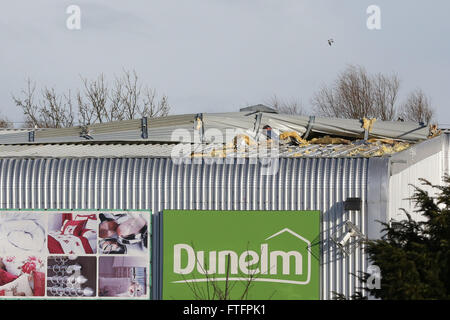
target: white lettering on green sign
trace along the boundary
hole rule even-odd
[[[269,243],[260,244],[260,253],[252,250],[248,250],[238,253],[232,250],[212,251],[207,252],[203,251],[195,251],[192,246],[183,243],[175,244],[173,248],[174,259],[173,272],[182,275],[187,275],[197,272],[208,277],[196,279],[187,279],[179,281],[173,281],[173,283],[199,282],[212,281],[241,280],[247,280],[247,278],[241,277],[214,277],[214,275],[225,275],[228,266],[229,274],[234,275],[243,274],[248,276],[263,275],[270,275],[275,277],[264,278],[258,277],[253,278],[254,281],[275,282],[297,284],[303,285],[309,283],[311,270],[311,254],[310,250],[311,242],[286,227],[284,229],[268,237],[266,241],[276,237],[283,233],[287,232],[306,243],[307,245],[307,265],[308,263],[307,278],[305,281],[288,280],[275,278],[278,275],[294,275],[299,276],[303,275],[303,256],[301,252],[292,250],[287,252],[279,250],[270,251]],[[205,264],[205,254],[207,255],[209,263]],[[291,261],[295,266],[291,269]],[[281,261],[281,268],[278,267]]]

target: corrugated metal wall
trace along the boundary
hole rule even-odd
[[[449,173],[450,164],[449,159],[449,139],[450,135],[446,134],[427,142],[435,148],[434,152],[415,163],[406,165],[404,169],[396,171],[390,178],[389,183],[389,187],[391,194],[389,204],[389,219],[404,220],[406,216],[400,208],[406,209],[416,221],[425,219],[420,213],[414,212],[415,208],[415,203],[408,199],[413,195],[415,190],[412,185],[416,186],[428,191],[432,194],[436,194],[437,190],[421,184],[420,178],[424,178],[436,185],[442,185],[444,182],[444,175]],[[417,154],[424,152],[425,147],[423,143],[406,151],[413,157]]]
[[[83,209],[151,209],[154,213],[166,209],[250,210],[320,210],[323,214],[323,241],[322,294],[324,299],[332,299],[332,290],[350,296],[360,284],[352,274],[366,269],[366,262],[360,247],[351,256],[343,256],[328,239],[347,219],[354,222],[363,232],[367,232],[366,200],[368,159],[356,158],[313,159],[291,158],[279,159],[279,172],[275,175],[262,175],[262,164],[253,164],[247,159],[241,164],[208,164],[176,165],[169,158],[119,159],[93,159],[0,159],[0,203],[2,208]],[[343,202],[347,197],[361,197],[364,203],[362,212],[344,211]]]
[[[424,178],[436,185],[443,185],[444,159],[444,152],[442,151],[431,156],[421,161],[410,166],[401,172],[391,176],[389,185],[392,192],[389,204],[389,219],[402,220],[406,219],[406,216],[400,208],[406,209],[411,215],[414,220],[424,220],[424,218],[421,214],[414,212],[415,208],[415,203],[409,198],[413,196],[415,190],[412,185],[414,185],[435,194],[436,190],[433,190],[431,187],[423,186],[419,179]]]

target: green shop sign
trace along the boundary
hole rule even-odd
[[[320,211],[198,211],[164,210],[163,215],[163,299],[320,299]]]

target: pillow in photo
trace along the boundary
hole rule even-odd
[[[80,236],[81,231],[84,229],[86,222],[86,220],[80,220],[78,221],[72,220],[65,223],[64,228],[62,234],[69,235]]]
[[[70,213],[62,213],[61,215],[62,221],[62,225],[60,229],[61,232],[63,232],[65,224],[69,221],[73,220],[72,218],[72,214]]]
[[[23,261],[22,270],[23,273],[31,274],[35,272],[41,272],[45,270],[43,261],[41,258],[34,256],[30,256]]]
[[[88,229],[96,230],[98,228],[97,217],[95,214],[86,214],[88,215],[77,214],[74,220],[78,221],[85,220],[86,220],[86,223],[85,228]]]
[[[33,292],[30,285],[30,276],[26,274],[22,274],[16,281],[18,282],[17,288],[16,286],[15,294],[18,295],[33,296]]]
[[[34,286],[34,296],[45,296],[45,273],[41,272],[34,272],[33,276]]]
[[[25,274],[21,275],[17,279],[2,287],[3,290],[8,291],[12,291],[14,296],[32,296],[33,294],[29,281],[29,275]]]
[[[80,235],[81,236],[82,236],[88,239],[96,239],[97,237],[97,232],[95,230],[89,229],[84,229]]]
[[[12,274],[2,269],[0,269],[0,286],[6,285],[7,284],[17,279],[19,277],[17,276]]]
[[[67,223],[73,220],[64,220],[63,224],[62,225],[60,230],[62,234],[64,230]]]
[[[7,272],[15,276],[20,276],[22,273],[22,267],[24,263],[24,259],[19,257],[13,256],[7,256],[2,258],[2,260]]]

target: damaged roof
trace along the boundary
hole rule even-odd
[[[135,143],[90,143],[63,143],[0,145],[0,158],[69,158],[106,157],[110,158],[123,157],[209,157],[217,158],[232,157],[261,157],[269,155],[283,157],[306,157],[310,158],[319,157],[372,157],[388,155],[407,149],[410,145],[409,143],[400,143],[395,145],[377,144],[370,143],[364,144],[315,144],[299,146],[295,145],[281,145],[275,149],[261,149],[255,146],[238,150],[233,147],[220,144],[167,144],[139,142]]]
[[[404,150],[415,144],[441,134],[436,127],[410,122],[388,121],[379,121],[375,119],[345,119],[314,117],[279,114],[274,110],[262,105],[243,108],[238,112],[175,115],[157,118],[146,118],[58,129],[12,130],[0,133],[0,157],[167,157],[171,156],[196,157],[250,157],[267,156],[268,151],[271,156],[292,157],[375,157],[393,154]]]

